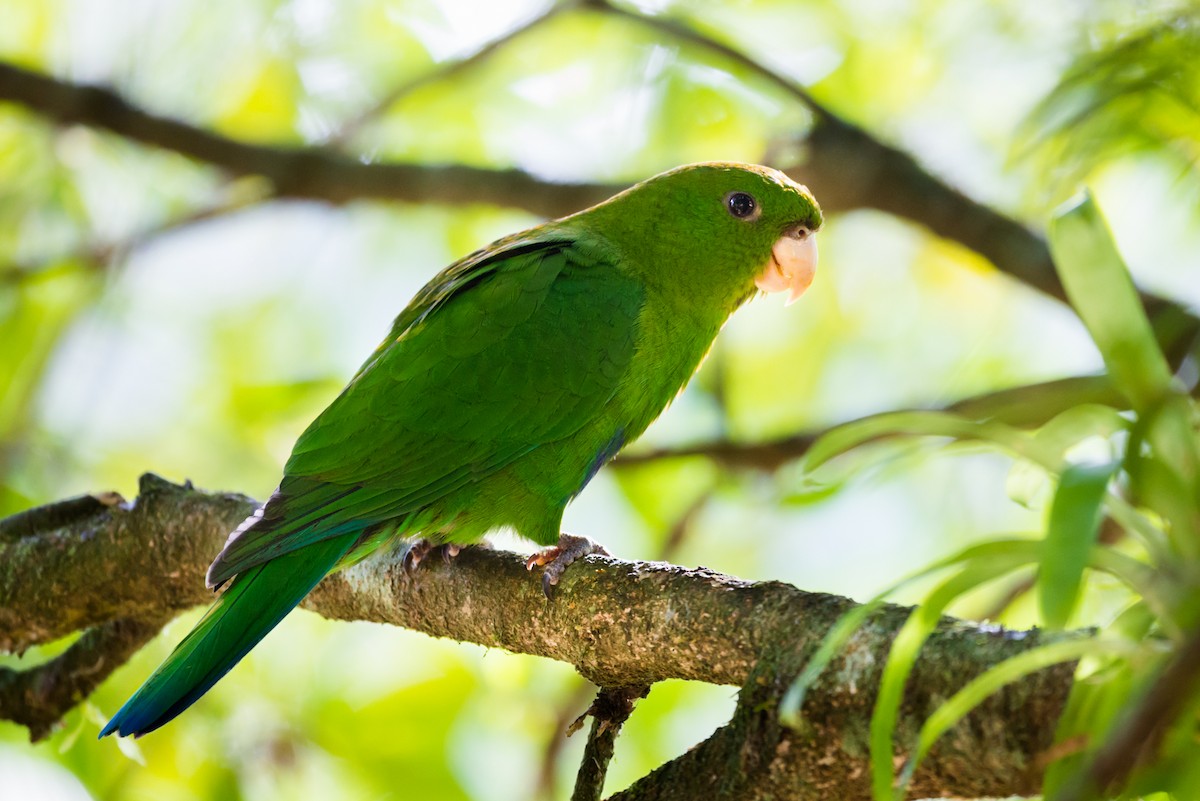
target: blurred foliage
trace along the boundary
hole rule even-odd
[[[1131,311],[1125,264],[1138,284],[1199,307],[1197,8],[1157,2],[1047,0],[1034,6],[982,0],[699,0],[627,6],[680,19],[806,86],[829,108],[915,155],[935,173],[1006,212],[1042,228],[1051,205],[1089,182],[1124,259],[1091,221],[1055,257],[1082,282],[1073,312],[1010,282],[969,251],[872,211],[834,215],[822,235],[823,273],[796,308],[758,300],[732,319],[700,376],[644,438],[653,445],[762,440],[904,409],[938,407],[973,394],[1108,368],[1129,397],[1131,413],[1081,404],[1034,432],[933,415],[871,417],[816,476],[793,464],[771,474],[732,471],[700,457],[605,471],[568,513],[567,525],[629,558],[660,558],[867,599],[932,561],[942,569],[900,586],[891,598],[931,601],[896,646],[876,724],[878,777],[890,777],[889,709],[936,611],[1014,625],[1102,626],[1062,730],[1100,734],[1115,724],[1196,621],[1197,538],[1188,521],[1195,406],[1154,366],[1161,358]],[[81,127],[52,127],[24,108],[0,104],[0,515],[78,492],[115,488],[131,494],[143,470],[265,497],[301,428],[331,399],[414,291],[451,259],[536,220],[514,210],[351,203],[339,208],[264,199],[263,186]],[[162,3],[83,0],[0,0],[0,58],[73,80],[108,82],[138,105],[250,142],[327,144],[366,159],[519,167],[550,180],[631,180],[689,160],[728,158],[753,161],[806,130],[808,111],[746,70],[624,18],[589,9],[559,12],[478,60],[471,54],[550,9],[544,2],[261,0]],[[587,704],[569,667],[361,624],[333,624],[298,612],[185,717],[134,745],[94,741],[99,726],[187,629],[182,619],[121,670],[47,742],[31,747],[23,730],[0,722],[0,798],[469,798],[484,801],[566,796],[582,744],[578,736],[550,763],[547,745]],[[703,738],[730,714],[733,690],[673,683],[652,690],[619,740],[607,789],[616,791]],[[1171,730],[1156,788],[1195,788],[1194,707]],[[849,448],[869,430],[927,434]],[[1064,782],[1091,751],[1058,762],[1048,781]],[[57,652],[49,647],[3,663],[26,667]],[[1067,263],[1099,246],[1105,265]]]
[[[1137,704],[1164,680],[1164,667],[1200,634],[1200,404],[1174,379],[1102,216],[1090,197],[1056,216],[1050,228],[1052,251],[1069,297],[1100,350],[1113,383],[1123,396],[1113,408],[1079,404],[1032,433],[943,412],[886,413],[836,427],[819,439],[804,458],[811,480],[819,480],[822,465],[880,438],[935,436],[958,442],[982,443],[1017,460],[1027,482],[1030,472],[1042,475],[1053,488],[1044,530],[1030,537],[983,541],[899,583],[840,620],[785,700],[782,712],[792,725],[801,726],[805,691],[877,604],[918,577],[949,573],[922,601],[892,644],[873,717],[871,747],[876,800],[903,799],[907,783],[937,737],[1000,686],[1056,662],[1081,660],[1079,680],[1059,726],[1060,740],[1082,742],[1050,764],[1046,777],[1046,797],[1082,790],[1081,772],[1100,756],[1107,735],[1133,720]],[[963,595],[1002,580],[1023,582],[1030,566],[1036,567],[1036,591],[1042,625],[1060,629],[1074,621],[1085,587],[1085,571],[1108,577],[1092,586],[1112,608],[1110,623],[1086,639],[1043,645],[1004,662],[965,686],[929,720],[897,783],[893,757],[893,734],[905,683],[923,644],[946,609]],[[1187,685],[1164,687],[1181,698],[1145,736],[1163,739],[1162,765],[1194,764],[1200,727]],[[1192,769],[1147,769],[1134,784],[1141,792],[1168,792],[1189,799],[1197,787]],[[1099,537],[1105,517],[1114,525],[1106,542]],[[1146,745],[1139,738],[1127,750]]]
[[[1030,116],[1026,128],[1030,149],[1037,153],[1038,161],[1051,176],[1046,186],[1059,194],[1071,194],[1088,173],[1114,159],[1134,154],[1150,153],[1175,163],[1181,181],[1196,191],[1200,169],[1200,4],[1192,2],[1165,19],[1148,13],[1132,25],[1113,25],[1096,32],[1103,44],[1077,60]]]

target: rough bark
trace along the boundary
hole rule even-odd
[[[773,583],[750,584],[706,571],[592,558],[570,570],[554,602],[547,604],[515,555],[468,550],[452,567],[431,562],[412,580],[386,555],[325,581],[305,604],[326,616],[389,622],[445,636],[568,661],[604,687],[676,677],[743,685],[734,720],[704,743],[621,794],[620,798],[855,798],[867,795],[866,730],[882,658],[906,611],[885,608],[860,633],[847,657],[833,664],[806,704],[808,729],[797,734],[778,725],[774,704],[831,622],[851,603]],[[145,476],[137,504],[123,505],[105,497],[74,499],[0,523],[0,649],[17,650],[87,628],[87,633],[59,658],[29,671],[0,671],[0,716],[20,721],[38,737],[177,611],[208,601],[201,577],[210,556],[254,502],[241,496],[207,494]],[[547,183],[520,171],[362,162],[327,148],[254,146],[137,108],[109,89],[77,85],[0,63],[0,98],[18,102],[55,123],[89,125],[216,166],[232,175],[264,177],[276,196],[312,198],[338,203],[360,198],[449,203],[494,203],[559,217],[610,195],[617,185]],[[928,173],[912,158],[824,108],[808,92],[683,23],[592,0],[578,4],[622,16],[750,67],[787,90],[813,112],[813,126],[797,141],[807,158],[789,173],[814,187],[828,211],[871,207],[914,222],[985,256],[1001,270],[1055,298],[1064,298],[1043,240],[1018,222],[974,201]],[[1048,744],[1069,685],[1070,664],[1030,677],[1000,693],[944,739],[917,775],[913,789],[921,795],[999,795],[1031,791],[1037,786],[1037,757]],[[1042,633],[997,632],[947,620],[927,646],[912,676],[897,737],[901,752],[921,720],[951,691],[996,662],[1046,640]],[[807,449],[810,436],[762,446],[705,447],[699,451],[732,463],[771,468]],[[1196,342],[1197,319],[1179,306],[1145,295],[1162,341],[1175,344],[1173,363]],[[1082,388],[1108,394],[1108,387],[1089,384]]]
[[[694,798],[700,789],[714,798],[827,798],[835,787],[840,798],[855,798],[867,792],[866,731],[884,655],[908,610],[887,606],[873,617],[810,693],[805,708],[809,729],[800,733],[781,728],[773,712],[780,696],[835,620],[854,605],[847,599],[803,591],[779,582],[745,582],[702,569],[592,557],[571,567],[550,603],[518,554],[469,548],[449,564],[430,559],[411,577],[396,554],[382,554],[324,580],[304,605],[330,618],[392,623],[440,636],[566,661],[601,687],[632,687],[674,677],[743,687],[735,719],[706,742],[643,780],[621,798]],[[0,524],[0,648],[17,650],[86,628],[112,626],[114,621],[139,621],[150,626],[212,597],[203,585],[203,571],[231,528],[255,507],[242,495],[208,493],[145,475],[138,500],[128,503],[76,500],[30,512]],[[917,774],[913,791],[925,795],[1002,795],[1033,791],[1038,780],[1037,757],[1049,746],[1071,682],[1072,665],[1062,665],[1009,686],[947,735]],[[1010,632],[946,619],[927,645],[911,679],[897,736],[902,751],[927,715],[950,694],[991,665],[1051,638],[1040,632]],[[0,716],[26,721],[61,714],[79,698],[74,690],[61,707],[24,711],[29,698],[0,694]],[[94,671],[106,674],[117,662],[112,656]]]
[[[773,651],[760,660],[742,688],[732,721],[682,756],[666,764],[609,801],[667,801],[671,799],[715,798],[747,801],[871,799],[870,772],[867,763],[869,721],[883,664],[873,640],[893,635],[892,620],[884,614],[860,637],[848,658],[818,683],[819,695],[806,702],[806,729],[798,733],[780,725],[775,707],[806,656],[802,649]],[[1034,675],[996,695],[943,738],[917,772],[907,794],[912,798],[975,798],[1035,795],[1039,790],[1042,766],[1038,757],[1053,742],[1042,721],[1059,717],[1065,697],[1057,694],[1068,685],[1074,665],[1064,665]],[[897,758],[905,757],[922,720],[945,696],[946,690],[976,675],[979,660],[1000,660],[1046,640],[1042,634],[1012,632],[994,638],[966,625],[955,633],[952,624],[927,646],[910,681],[896,734]]]
[[[632,713],[637,700],[646,696],[651,688],[647,684],[638,687],[600,688],[592,705],[573,725],[572,729],[581,725],[587,716],[592,716],[593,720],[570,801],[601,801],[608,767],[615,753],[616,739],[622,727]]]
[[[152,620],[116,619],[89,629],[60,656],[34,668],[23,670],[0,667],[0,716],[28,728],[32,741],[38,741],[50,735],[64,713],[89,696],[113,670],[123,664],[138,650],[155,636],[172,615],[163,614]]]

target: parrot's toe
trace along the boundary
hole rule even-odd
[[[462,546],[455,544],[437,542],[425,539],[410,542],[404,554],[402,562],[405,573],[411,576],[415,573],[421,562],[435,552],[440,552],[443,562],[449,564],[461,552]]]
[[[547,599],[551,599],[553,590],[568,567],[575,561],[585,556],[592,555],[610,556],[609,552],[590,538],[562,533],[558,544],[535,553],[526,560],[527,570],[531,570],[536,566],[545,566],[542,581],[543,591]]]

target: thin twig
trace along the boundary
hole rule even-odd
[[[615,742],[622,726],[632,713],[636,701],[646,696],[651,689],[648,685],[630,687],[600,688],[591,707],[576,721],[576,725],[581,725],[584,718],[590,715],[593,720],[570,801],[600,801],[609,764],[615,752]]]
[[[573,713],[585,700],[590,691],[590,685],[578,677],[577,685],[560,707],[542,758],[539,776],[537,796],[544,798],[553,798],[554,784],[558,763],[567,738],[571,733],[566,729],[569,722],[580,719]],[[713,490],[704,492],[684,510],[669,529],[655,561],[672,562],[694,528],[694,522],[713,497]]]
[[[400,100],[421,88],[451,78],[476,66],[510,43],[568,10],[578,7],[578,0],[565,0],[528,19],[497,37],[488,41],[471,53],[420,76],[405,81],[386,92],[367,108],[343,123],[337,131],[326,141],[331,145],[343,145],[350,141],[367,125],[374,121]]]
[[[535,797],[545,799],[552,799],[556,797],[555,782],[558,770],[558,765],[569,736],[568,729],[573,722],[579,718],[577,711],[593,693],[593,685],[577,675],[573,677],[574,683],[568,696],[560,703],[541,758]]]
[[[940,410],[977,420],[994,420],[1018,427],[1038,427],[1064,411],[1083,403],[1098,403],[1123,408],[1124,398],[1114,389],[1106,376],[1080,376],[1000,390],[965,399],[944,407]],[[824,428],[757,443],[718,441],[685,446],[673,446],[621,454],[611,465],[624,468],[661,460],[703,456],[730,467],[773,471],[805,455],[814,443],[831,429]]]
[[[257,195],[252,197],[241,197],[234,201],[224,200],[205,205],[200,205],[148,229],[134,232],[119,241],[90,243],[69,252],[44,256],[21,263],[11,264],[0,269],[0,285],[18,285],[36,279],[63,262],[76,262],[88,270],[100,270],[122,260],[134,251],[145,247],[160,239],[189,227],[241,211],[258,202],[268,199],[269,195]]]
[[[713,52],[751,72],[782,90],[805,106],[819,119],[838,120],[836,116],[819,101],[805,88],[733,47],[701,33],[697,30],[677,20],[665,16],[644,14],[623,8],[607,0],[586,0],[585,5],[607,14],[628,20],[638,25],[655,29],[675,39],[692,43]]]
[[[148,231],[136,233],[118,242],[88,244],[68,253],[34,259],[0,268],[0,285],[18,284],[42,275],[54,265],[67,261],[75,261],[94,268],[110,263],[120,254],[125,254],[162,236],[190,225],[243,209],[250,203],[269,199],[270,194],[262,194],[251,201],[242,199],[235,203],[222,202],[197,208]],[[404,82],[389,91],[372,105],[344,123],[327,141],[327,145],[341,145],[353,138],[360,130],[401,99],[427,85],[451,78],[478,65],[509,43],[567,11],[578,6],[577,0],[566,0],[549,8],[485,44],[470,54],[419,77]]]

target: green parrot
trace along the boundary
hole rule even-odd
[[[571,562],[599,546],[559,531],[565,507],[625,444],[637,438],[689,381],[730,314],[758,291],[788,291],[793,302],[812,282],[817,258],[815,235],[823,219],[809,190],[770,168],[733,163],[705,163],[680,167],[644,181],[592,208],[501,239],[451,265],[421,289],[396,319],[389,334],[334,401],[301,435],[271,498],[232,533],[206,574],[209,587],[228,586],[193,629],[99,734],[143,735],[173,719],[214,685],[330,572],[347,566],[387,543],[408,540],[455,547],[480,541],[491,530],[507,526],[546,549],[531,557],[527,566],[544,565],[546,594]],[[415,549],[414,562],[432,545]]]

